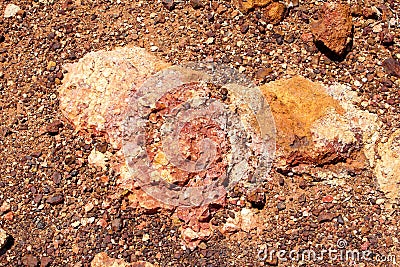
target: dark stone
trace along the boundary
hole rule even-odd
[[[277,207],[278,210],[281,211],[286,209],[286,206],[284,202],[278,202]]]
[[[176,4],[174,0],[162,0],[162,3],[164,7],[170,11],[174,9]]]
[[[249,29],[249,25],[247,24],[243,24],[241,27],[241,33],[243,34],[247,33]]]
[[[190,3],[194,9],[198,9],[204,7],[204,4],[203,0],[190,0]]]
[[[344,225],[344,220],[342,216],[343,215],[339,215],[337,218],[337,222],[342,225]]]
[[[384,70],[389,74],[390,74],[394,76],[400,77],[400,63],[398,60],[391,58],[387,58],[383,63]]]
[[[64,124],[60,121],[57,120],[55,121],[46,126],[47,133],[54,135],[59,133],[59,127],[60,129],[63,125]]]
[[[260,190],[255,190],[251,192],[250,192],[248,196],[247,195],[247,200],[251,203],[254,208],[262,209],[265,205],[265,193]]]
[[[120,231],[122,227],[122,223],[121,219],[117,218],[117,219],[112,220],[111,225],[113,230],[116,231]]]
[[[60,49],[61,48],[61,44],[58,42],[53,42],[51,46],[52,49],[55,50]]]
[[[319,223],[328,222],[334,220],[332,219],[336,217],[336,215],[335,214],[328,212],[322,212],[317,216],[319,217],[317,219]]]
[[[46,202],[52,205],[55,205],[63,203],[64,199],[63,195],[55,195],[55,196],[48,198]]]

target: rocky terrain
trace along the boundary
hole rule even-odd
[[[397,266],[399,261],[400,149],[400,33],[399,3],[395,1],[316,1],[228,0],[224,1],[190,0],[131,1],[117,0],[35,0],[23,1],[3,0],[0,6],[0,132],[1,163],[0,176],[0,266],[366,266]],[[255,182],[251,178],[261,173],[265,179]],[[357,258],[342,256],[350,253],[364,255]],[[175,129],[179,129],[179,135],[169,140]],[[156,182],[155,173],[165,182]],[[310,251],[318,256],[311,258]]]

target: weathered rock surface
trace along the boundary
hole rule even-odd
[[[135,92],[143,83],[150,76],[168,65],[153,56],[141,48],[128,46],[121,48],[117,48],[111,51],[101,51],[89,53],[75,64],[67,64],[64,68],[68,71],[63,80],[63,85],[59,88],[60,100],[60,108],[64,116],[73,124],[77,131],[90,131],[107,136],[112,147],[119,150],[122,146],[121,125],[126,115],[126,110],[129,106],[129,96]],[[93,150],[88,157],[89,163],[105,170],[108,163],[120,176],[118,183],[120,190],[127,190],[131,192],[128,197],[132,206],[142,208],[150,212],[155,212],[165,205],[144,193],[132,178],[126,165],[124,156],[121,149],[114,155]],[[119,193],[110,197],[119,198]]]
[[[128,263],[122,259],[115,259],[108,256],[106,252],[102,252],[97,254],[94,258],[91,263],[91,267],[153,267],[154,265],[150,263],[141,261],[130,263]]]
[[[326,88],[318,83],[314,83],[302,77],[296,77],[291,79],[278,81],[267,84],[261,88],[269,103],[274,117],[277,129],[277,138],[276,167],[286,171],[292,170],[294,166],[308,165],[319,166],[347,159],[353,153],[361,150],[363,144],[378,128],[377,119],[374,115],[356,108],[351,102],[351,96],[344,96],[346,89],[339,87]],[[348,89],[346,93],[351,93]]]
[[[344,174],[333,173],[320,167],[343,161],[346,171],[352,171],[356,168],[363,169],[370,167],[376,177],[379,186],[389,199],[389,203],[394,203],[400,196],[400,148],[400,131],[396,131],[386,138],[386,134],[380,131],[382,124],[377,115],[359,109],[356,103],[362,102],[356,93],[346,86],[338,85],[327,87],[300,77],[296,77],[291,79],[272,82],[260,88],[268,100],[275,120],[277,131],[277,148],[274,167],[284,172],[307,173],[316,178],[321,179],[329,175],[340,177]]]
[[[379,131],[380,123],[376,115],[371,114],[356,107],[353,101],[357,100],[357,95],[348,88],[341,85],[326,87],[301,77],[296,77],[291,79],[277,81],[265,85],[261,89],[269,104],[275,119],[277,131],[277,146],[275,167],[285,172],[290,171],[301,174],[305,170],[319,174],[315,167],[344,162],[350,157],[360,158],[362,162],[375,167],[374,155],[375,142]],[[121,128],[129,104],[128,99],[143,83],[150,76],[168,65],[137,47],[126,47],[108,51],[91,52],[77,63],[66,65],[67,72],[60,90],[60,108],[67,119],[76,127],[77,131],[88,131],[106,135],[113,148],[118,150],[122,147]],[[89,157],[89,163],[104,169],[108,166],[121,176],[117,183],[120,190],[109,198],[119,198],[122,191],[127,191],[131,206],[142,208],[151,213],[162,208],[174,210],[143,192],[128,170],[122,150],[117,151],[114,155],[93,150]],[[188,248],[193,249],[202,241],[208,239],[212,233],[210,219],[214,211],[207,207],[176,210],[177,217],[183,221],[181,232],[184,243]],[[256,227],[258,221],[251,210],[243,210],[237,215],[238,221],[228,222],[222,232],[232,232],[240,230],[248,232]],[[104,255],[97,257],[107,260]]]
[[[322,44],[335,54],[341,57],[345,52],[351,40],[352,34],[352,19],[349,6],[345,4],[340,4],[332,2],[324,4],[318,14],[318,20],[310,22],[311,31],[314,37],[314,41],[318,44]]]

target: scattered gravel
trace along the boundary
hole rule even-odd
[[[381,255],[399,255],[399,214],[397,204],[387,207],[386,196],[378,189],[376,178],[368,168],[358,166],[357,159],[348,159],[354,166],[351,177],[322,179],[306,174],[302,175],[272,170],[271,180],[252,197],[239,188],[232,193],[226,207],[216,210],[209,223],[213,227],[211,239],[194,250],[182,249],[180,233],[182,222],[167,210],[149,212],[139,207],[133,208],[128,205],[131,193],[112,198],[118,178],[112,169],[89,165],[88,157],[94,149],[113,155],[116,151],[100,133],[81,134],[60,114],[57,90],[64,79],[63,65],[76,62],[90,52],[131,44],[145,49],[164,61],[174,64],[190,61],[214,61],[235,67],[261,85],[279,79],[298,75],[329,85],[340,83],[348,86],[361,97],[355,105],[378,116],[382,122],[383,142],[400,126],[399,70],[400,50],[399,1],[369,1],[365,3],[351,2],[352,44],[345,57],[335,62],[315,44],[310,24],[324,3],[316,1],[294,1],[290,3],[275,3],[277,20],[268,17],[272,7],[255,5],[243,13],[228,1],[79,1],[26,0],[13,2],[20,7],[7,11],[10,1],[0,9],[0,58],[0,140],[1,156],[0,181],[0,226],[14,241],[1,252],[2,239],[0,230],[0,266],[89,266],[97,253],[106,252],[110,257],[128,262],[146,262],[163,266],[291,266],[298,263],[280,261],[275,257],[263,261],[258,254],[263,248],[304,250],[313,248],[319,252],[325,248],[336,246],[339,239],[346,240],[348,249],[368,250]],[[238,214],[245,208],[251,209],[260,226],[246,232],[239,229],[224,235],[218,230],[230,220],[229,211]],[[325,261],[306,264],[310,266],[349,266],[348,262],[333,262]],[[373,266],[392,266],[385,262]],[[322,166],[321,173],[330,167]]]

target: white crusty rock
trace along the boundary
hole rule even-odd
[[[128,100],[130,95],[134,93],[143,83],[150,76],[169,65],[154,57],[141,48],[130,46],[117,48],[111,51],[103,51],[92,52],[86,55],[76,63],[68,64],[64,67],[68,72],[63,79],[63,83],[59,90],[60,98],[60,107],[63,114],[78,130],[92,130],[97,132],[101,132],[107,135],[111,144],[115,148],[121,148],[121,124],[125,117],[125,111],[129,104]]]
[[[93,149],[89,155],[88,158],[88,163],[94,166],[100,167],[104,170],[108,169],[107,168],[106,163],[107,165],[108,158],[106,155],[106,154],[100,152],[94,149]]]
[[[7,243],[8,238],[9,238],[8,234],[4,230],[0,228],[0,251],[3,250]]]
[[[395,202],[395,198],[400,198],[400,129],[391,134],[386,142],[379,142],[377,147],[379,157],[376,161],[375,170],[374,168],[376,177],[381,189],[392,202]]]
[[[4,18],[8,18],[13,17],[21,10],[20,7],[14,4],[8,4],[5,9],[4,14]]]

